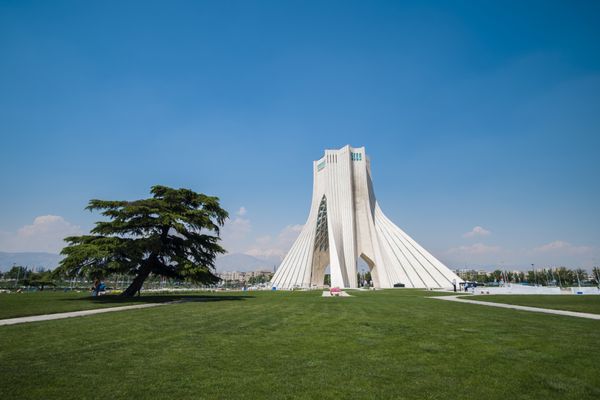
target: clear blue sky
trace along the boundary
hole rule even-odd
[[[371,158],[375,189],[381,205],[390,218],[450,266],[554,264],[590,265],[600,263],[600,7],[599,1],[488,1],[390,2],[363,1],[177,2],[0,1],[0,250],[52,250],[58,233],[87,231],[98,217],[83,210],[89,198],[130,199],[144,197],[153,183],[184,187],[219,196],[232,215],[227,244],[232,251],[275,254],[287,245],[294,225],[306,222],[312,187],[312,162],[327,148],[364,145]]]

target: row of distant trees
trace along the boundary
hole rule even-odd
[[[465,280],[483,283],[510,283],[549,286],[559,286],[600,285],[600,267],[594,267],[590,273],[583,269],[571,269],[564,267],[539,269],[522,272],[496,270],[491,272],[468,271],[459,273],[460,277]],[[41,290],[48,287],[69,286],[73,279],[59,272],[41,268],[36,270],[16,265],[4,273],[0,272],[0,279],[4,280],[4,285],[37,287]],[[163,284],[170,286],[184,285],[186,282],[175,279],[167,279],[157,275],[150,275],[146,282],[155,286]],[[272,275],[260,275],[252,277],[246,282],[229,282],[229,286],[240,286],[244,284],[253,285],[267,283]],[[103,278],[115,286],[124,285],[125,281],[129,282],[130,276],[113,274]],[[368,272],[357,276],[359,282],[364,285],[368,285],[372,275]],[[76,281],[79,284],[93,280],[96,276],[80,276]],[[330,277],[328,273],[325,278],[325,284],[330,284]]]
[[[600,267],[593,267],[591,274],[584,269],[570,269],[566,267],[555,267],[557,268],[539,269],[534,269],[523,272],[496,270],[492,272],[482,272],[474,271],[460,272],[459,275],[462,279],[484,283],[496,283],[500,282],[549,286],[559,286],[564,287],[568,286],[589,285],[600,285]]]
[[[57,288],[89,289],[96,278],[101,279],[109,288],[122,289],[126,288],[131,282],[134,276],[126,274],[116,274],[100,275],[96,273],[83,274],[76,277],[69,276],[60,270],[52,270],[41,268],[30,268],[22,266],[14,265],[11,269],[3,273],[0,270],[0,288],[9,289],[13,289],[25,287],[36,288],[43,290],[50,287]],[[168,278],[155,274],[151,274],[145,281],[146,288],[173,287],[209,287],[212,285],[195,284],[182,279]]]
[[[252,285],[263,284],[269,282],[273,275],[274,274],[261,274],[259,275],[250,277],[248,280],[248,284]]]
[[[261,274],[250,277],[246,279],[228,280],[223,280],[219,283],[219,287],[230,288],[242,288],[248,286],[252,286],[265,284],[271,280],[273,273],[264,273],[266,274]]]
[[[14,285],[36,287],[43,291],[47,286],[56,286],[55,278],[50,270],[46,270],[42,268],[35,271],[22,266],[18,266],[14,265],[11,269],[3,273],[0,272],[0,279],[7,281],[13,281]]]
[[[15,265],[11,269],[4,273],[0,272],[0,287],[10,288],[25,287],[35,287],[41,290],[48,287],[69,287],[73,286],[78,288],[90,286],[92,281],[99,276],[92,274],[85,276],[81,276],[75,279],[64,274],[59,271],[52,272],[51,270],[29,268]],[[171,279],[156,275],[151,274],[145,281],[147,287],[159,287],[164,286],[168,287],[179,286],[216,286],[214,285],[193,285],[192,283],[177,279]],[[263,284],[269,282],[273,274],[261,274],[242,281],[231,281],[223,282],[224,287],[242,287],[246,285],[254,285]],[[101,277],[108,287],[117,288],[121,288],[128,285],[132,277],[124,274],[113,274]]]

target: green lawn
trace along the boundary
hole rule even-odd
[[[474,300],[536,307],[589,313],[600,314],[600,296],[596,295],[480,295],[476,296],[462,297]]]
[[[0,293],[0,319],[74,311],[137,304],[149,302],[159,302],[172,300],[169,296],[144,296],[127,299],[116,296],[106,296],[92,297],[90,292],[86,292],[36,291],[37,292],[11,293]]]
[[[600,321],[580,319],[435,300],[425,297],[435,294],[416,290],[388,290],[372,292],[353,292],[350,298],[321,298],[319,292],[257,292],[198,296],[197,300],[155,308],[28,324],[0,327],[0,399],[95,399],[99,398],[134,399],[281,399],[292,398],[315,399],[593,399],[600,398],[600,368],[596,354],[600,344]]]

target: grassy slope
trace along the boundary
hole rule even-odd
[[[600,296],[594,295],[503,295],[486,295],[484,296],[476,296],[464,297],[472,300],[485,301],[508,304],[563,310],[600,314]]]
[[[12,293],[9,294],[5,293],[0,294],[0,319],[65,312],[136,304],[149,302],[168,301],[169,297],[159,296],[143,296],[139,298],[126,299],[115,296],[106,296],[92,297],[90,292],[68,292],[36,291],[38,292]]]
[[[0,327],[0,377],[0,398],[58,398],[62,399],[123,398],[147,399],[164,398],[278,398],[326,399],[331,398],[483,399],[600,398],[600,376],[597,358],[589,353],[600,346],[600,322],[595,321],[446,302],[424,298],[425,292],[407,290],[355,292],[352,298],[321,298],[319,292],[250,293],[247,298],[223,297],[223,301],[197,301],[157,308],[30,324]]]

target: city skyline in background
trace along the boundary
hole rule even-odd
[[[3,144],[0,148],[0,252],[60,252],[63,236],[87,233],[100,216],[83,210],[91,198],[131,200],[148,197],[150,186],[157,184],[187,188],[219,197],[231,215],[222,232],[225,249],[275,262],[283,257],[307,218],[312,188],[312,161],[321,158],[324,149],[364,146],[371,159],[375,190],[390,219],[449,267],[524,268],[562,265],[589,269],[600,264],[600,167],[597,154],[600,143],[600,48],[597,4],[545,2],[491,4],[460,2],[345,2],[311,3],[245,2],[222,4],[196,2],[103,4],[18,2],[0,1],[0,133]]]

